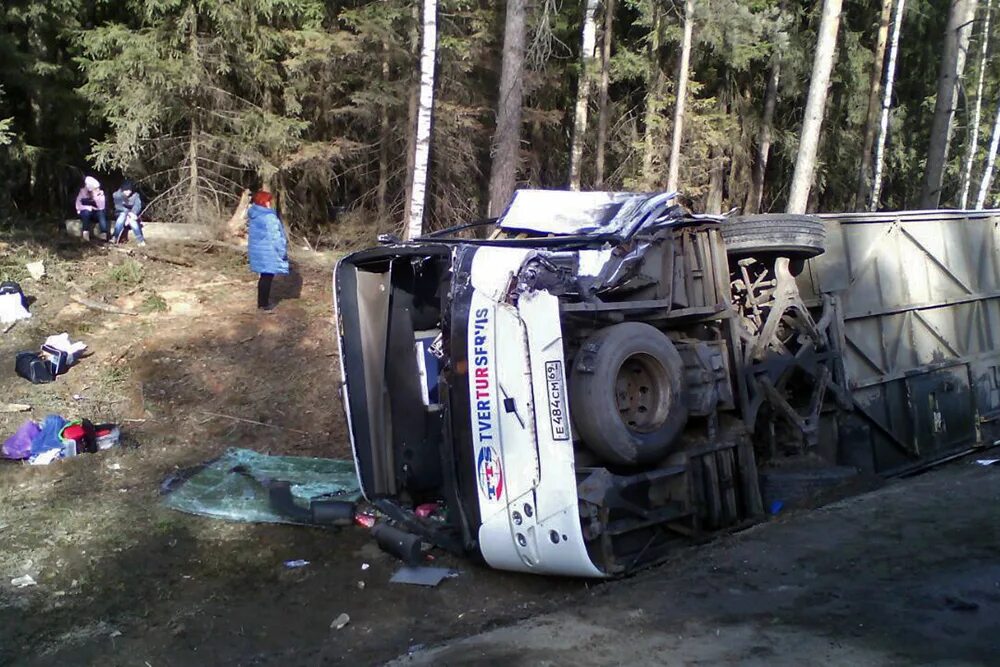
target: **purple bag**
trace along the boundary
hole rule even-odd
[[[31,444],[33,439],[40,433],[40,429],[36,423],[28,419],[14,434],[3,443],[2,448],[2,453],[5,458],[14,459],[18,460],[28,458],[31,454]]]

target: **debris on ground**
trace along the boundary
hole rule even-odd
[[[27,263],[25,267],[31,277],[35,280],[39,280],[46,275],[46,271],[43,260]]]
[[[420,518],[427,518],[439,511],[440,507],[438,503],[426,503],[416,506],[413,513]]]
[[[332,621],[330,627],[331,629],[340,630],[350,623],[350,617],[347,613],[342,613]]]
[[[83,453],[92,453],[116,446],[120,438],[119,428],[113,424],[94,424],[88,419],[74,419],[68,420],[58,415],[49,415],[39,424],[27,419],[4,443],[0,452],[4,458],[15,460],[26,460],[33,465],[47,465],[60,458],[68,458]]]
[[[22,588],[35,585],[38,583],[31,576],[26,574],[22,576],[11,579],[11,585],[17,588]]]
[[[354,520],[355,524],[361,527],[368,529],[372,529],[377,521],[377,516],[373,513],[365,511],[360,511],[355,515]]]
[[[26,412],[31,410],[31,406],[27,404],[13,403],[0,403],[0,413],[7,413]]]
[[[165,480],[160,489],[167,494],[164,503],[167,507],[183,512],[235,521],[310,525],[310,503],[327,500],[356,501],[360,493],[353,462],[344,460],[287,456],[271,456],[244,449],[230,449],[218,458],[208,462],[199,468],[185,470]],[[293,516],[286,507],[276,507],[275,497],[291,497],[303,514]]]
[[[383,523],[375,526],[371,532],[380,548],[408,564],[413,564],[419,561],[423,551],[423,541],[420,536]]]
[[[28,310],[28,300],[18,283],[11,281],[0,282],[0,324],[11,326],[18,321],[30,318],[31,314]],[[5,331],[9,330],[9,326]]]
[[[978,465],[983,466],[991,466],[1000,464],[1000,459],[979,459],[974,462]]]
[[[297,559],[295,560],[289,560],[284,562],[284,567],[291,569],[295,569],[299,568],[304,567],[310,564],[310,561],[302,559]]]
[[[423,566],[418,566],[404,565],[396,572],[390,580],[391,583],[418,585],[429,587],[435,587],[441,583],[444,579],[458,577],[458,572],[446,568]]]
[[[25,351],[17,353],[15,361],[15,370],[18,375],[34,384],[41,384],[50,382],[73,366],[86,350],[88,345],[80,341],[72,342],[66,332],[60,334],[49,336],[42,345],[39,352]]]

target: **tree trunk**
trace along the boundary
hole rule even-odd
[[[404,187],[404,230],[411,207],[413,182],[415,167],[416,139],[417,118],[419,105],[420,84],[419,75],[413,78],[410,87],[407,114],[406,139],[406,177]],[[420,5],[414,2],[411,7],[410,53],[415,59],[419,59],[420,31]]]
[[[379,138],[378,179],[376,190],[376,203],[378,220],[380,225],[385,224],[387,217],[387,197],[390,168],[389,167],[389,149],[391,128],[389,118],[387,105],[384,100],[380,105],[379,110],[380,133]],[[389,54],[389,43],[383,40],[383,54],[381,66],[381,70],[383,85],[388,83],[390,73]]]
[[[437,30],[436,19],[437,0],[423,0],[423,39],[421,53],[419,106],[415,144],[413,181],[407,232],[407,239],[414,239],[422,234],[425,204],[427,197],[426,187],[431,139],[431,130],[434,96],[434,82],[437,39],[436,34]]]
[[[885,145],[887,140],[889,113],[891,106],[902,21],[904,14],[905,0],[897,0],[892,33],[886,70],[879,129],[878,135],[871,195],[868,204],[868,210],[873,212],[878,210],[881,190],[884,162]]]
[[[493,217],[499,216],[512,198],[515,188],[519,162],[523,95],[523,81],[526,29],[527,0],[507,0],[501,76],[497,109],[496,127],[493,139],[493,156],[489,186],[488,216]]]
[[[615,7],[615,0],[605,0],[605,22],[602,46],[600,90],[599,97],[599,110],[595,167],[595,188],[599,190],[604,187],[604,177],[608,128],[608,108],[609,104],[608,93],[610,77],[610,67],[611,49],[613,34],[613,23]]]
[[[975,8],[975,0],[951,0],[942,56],[940,63],[936,100],[920,203],[922,209],[934,209],[939,206],[950,137],[962,67],[964,63],[964,53],[968,45]]]
[[[991,186],[995,162],[1000,141],[1000,105],[999,103],[993,127],[991,142],[981,182],[976,204],[976,210],[981,210],[985,207],[985,202]]]
[[[199,187],[198,142],[200,130],[197,105],[193,104],[188,151],[189,173],[189,184],[188,193],[189,201],[190,221],[196,223],[201,222]],[[197,31],[198,25],[196,12],[192,8],[192,17],[189,29],[189,49],[192,60],[192,70],[197,70],[200,60]]]
[[[705,202],[705,208],[704,212],[707,214],[718,215],[722,213],[725,166],[725,151],[720,147],[713,147],[710,151],[710,170],[709,185]]]
[[[595,17],[599,0],[586,0],[581,42],[581,69],[579,77],[570,157],[569,186],[570,190],[579,190],[581,183],[581,163],[587,125],[590,85],[593,75],[596,41],[596,24]]]
[[[817,151],[822,123],[830,75],[833,67],[842,0],[824,0],[822,14],[818,32],[818,38],[802,130],[792,180],[787,208],[787,213],[805,213],[815,172]]]
[[[693,29],[694,0],[685,0],[684,19],[684,28],[681,55],[678,76],[671,148],[668,172],[667,191],[676,192],[678,187],[680,154],[685,108],[686,93]]]
[[[870,183],[873,157],[872,153],[879,114],[880,88],[884,67],[885,54],[893,0],[882,0],[880,20],[873,60],[870,81],[868,106],[866,115],[862,154],[854,205],[855,210],[865,210],[866,206],[865,198],[870,189]]]
[[[969,13],[960,40],[957,58],[957,68],[952,118],[954,114],[954,110],[958,107],[960,97],[967,100],[962,83],[971,38],[972,28],[978,6],[978,0],[971,0]],[[954,134],[954,123],[948,123],[945,141],[945,156],[950,155],[950,144]],[[966,107],[966,116],[969,111]]]
[[[960,206],[962,210],[967,207],[974,159],[977,151],[982,109],[982,102],[988,55],[988,47],[989,43],[992,0],[987,0],[982,32],[979,74],[973,115],[971,125],[971,131],[961,185]]]
[[[750,191],[747,198],[747,209],[745,213],[760,213],[765,176],[772,136],[774,114],[780,77],[780,61],[776,59],[772,67],[765,91],[764,105],[757,145],[757,153],[754,163]]]
[[[659,58],[661,23],[661,16],[658,3],[653,3],[653,12],[652,31],[649,49],[649,74],[647,78],[643,158],[642,181],[644,189],[651,189],[654,185],[652,172],[655,149],[654,140],[654,125],[658,110],[659,95],[662,87],[662,71],[660,67]]]

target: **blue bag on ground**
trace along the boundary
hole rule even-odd
[[[60,437],[60,433],[67,420],[57,415],[48,415],[42,423],[39,433],[32,439],[31,446],[31,456],[36,456],[53,449],[63,449],[63,443]]]

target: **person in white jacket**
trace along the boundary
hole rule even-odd
[[[84,184],[78,193],[75,202],[75,209],[81,221],[82,238],[89,242],[91,229],[95,220],[98,224],[100,232],[104,234],[106,240],[110,240],[110,231],[106,211],[106,197],[98,180],[92,176],[87,176],[84,180]]]

